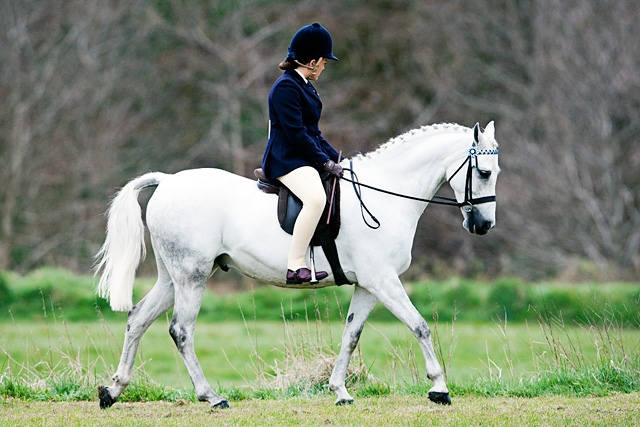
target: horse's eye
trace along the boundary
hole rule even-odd
[[[483,179],[488,179],[491,175],[491,170],[486,170],[478,169],[478,171],[480,175]]]

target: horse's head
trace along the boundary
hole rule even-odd
[[[470,144],[466,161],[462,164],[452,164],[447,171],[447,177],[459,203],[462,214],[464,218],[463,227],[472,234],[483,235],[496,225],[496,212],[495,191],[497,178],[500,171],[498,164],[498,145],[495,139],[495,128],[492,120],[483,131],[477,123],[473,129],[474,141]]]

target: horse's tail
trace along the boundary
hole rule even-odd
[[[145,258],[146,250],[144,239],[144,228],[140,206],[137,197],[141,190],[147,187],[158,185],[167,174],[155,172],[146,174],[132,180],[123,187],[112,201],[107,212],[108,221],[105,242],[101,249],[96,256],[95,274],[101,276],[97,289],[98,295],[110,301],[111,308],[115,311],[130,311],[132,307],[132,293],[136,269],[141,261]]]

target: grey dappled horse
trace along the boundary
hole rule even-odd
[[[287,286],[283,280],[291,236],[280,229],[276,215],[276,197],[261,192],[254,181],[217,169],[194,169],[173,174],[149,173],[132,180],[116,195],[109,208],[106,240],[98,256],[99,294],[109,300],[113,310],[129,312],[122,355],[112,385],[99,387],[100,407],[110,407],[130,382],[136,353],[141,337],[154,320],[173,307],[173,315],[169,331],[182,356],[199,400],[209,402],[213,408],[229,407],[228,401],[214,392],[206,380],[194,350],[194,329],[207,279],[219,268],[233,268],[250,277],[282,287]],[[419,218],[440,186],[448,181],[456,196],[455,204],[464,217],[463,227],[473,234],[484,235],[495,225],[495,187],[499,170],[494,125],[491,121],[483,132],[477,124],[472,129],[453,124],[440,124],[413,130],[391,140],[374,152],[343,161],[342,166],[356,172],[361,184],[362,201],[351,188],[351,184],[342,181],[341,228],[336,243],[343,269],[354,288],[339,353],[328,386],[337,396],[336,404],[352,403],[353,399],[345,387],[347,368],[367,318],[376,303],[380,302],[410,329],[420,344],[425,359],[427,377],[434,383],[427,396],[436,403],[450,404],[449,393],[432,345],[430,328],[407,296],[399,277],[410,265],[412,244]],[[144,229],[137,197],[142,188],[157,186],[147,206],[146,220],[157,264],[158,280],[149,293],[135,305],[131,304],[135,271],[145,253]],[[361,201],[375,214],[381,225],[377,230],[368,227],[361,216]],[[318,252],[315,258],[319,269],[331,271],[324,255]],[[330,277],[307,288],[331,286],[334,277]],[[403,198],[375,191],[371,187],[411,196]]]

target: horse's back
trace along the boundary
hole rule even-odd
[[[230,206],[236,205],[252,198],[260,199],[260,193],[254,181],[248,179],[220,169],[203,168],[185,170],[166,177],[158,186],[150,201],[150,209],[156,207],[168,207],[172,210],[182,210],[205,209],[211,206],[212,202],[223,202]]]
[[[147,226],[156,243],[169,242],[174,245],[215,252],[228,251],[231,242],[245,240],[248,233],[255,235],[261,230],[274,228],[277,224],[276,217],[276,196],[261,193],[254,181],[220,169],[190,169],[165,177],[160,183],[149,201],[147,208]],[[268,215],[268,211],[273,211],[273,215]]]
[[[255,182],[248,179],[221,169],[209,168],[202,168],[198,169],[189,169],[178,172],[165,178],[157,188],[178,189],[181,191],[198,192],[209,192],[223,189],[227,186],[238,187],[248,187]]]

